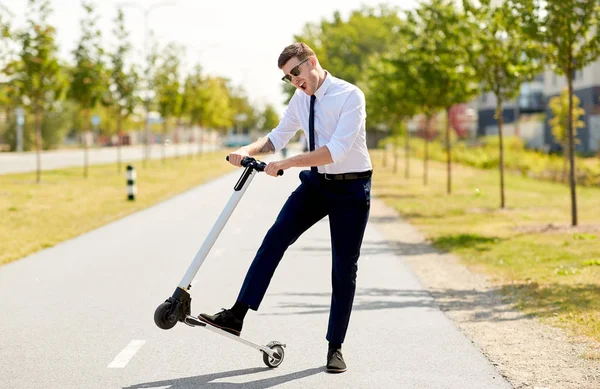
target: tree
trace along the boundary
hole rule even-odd
[[[216,129],[224,131],[233,125],[235,112],[234,105],[239,103],[234,101],[228,79],[220,77],[209,76],[205,77],[202,74],[202,69],[200,65],[196,65],[192,73],[187,76],[183,93],[187,106],[186,111],[189,118],[189,123],[197,125],[204,129]],[[199,151],[201,150],[203,137],[201,132],[198,139],[200,143]]]
[[[242,87],[235,87],[228,83],[228,87],[230,99],[230,105],[232,110],[233,120],[237,127],[237,129],[243,132],[248,132],[257,127],[259,115],[254,109],[249,100],[246,93]]]
[[[261,114],[260,126],[259,129],[264,132],[267,132],[275,128],[279,123],[280,119],[279,115],[275,109],[271,104],[267,104]]]
[[[57,47],[55,43],[55,28],[48,23],[48,18],[51,12],[49,0],[29,0],[28,7],[28,28],[16,35],[21,47],[21,53],[18,68],[14,70],[14,82],[20,98],[23,103],[34,116],[34,121],[36,152],[36,183],[41,182],[41,155],[42,141],[41,128],[43,115],[52,108],[56,100],[60,99],[64,86],[64,81],[61,77],[60,66],[57,57]]]
[[[219,129],[224,130],[231,127],[233,123],[234,112],[231,106],[231,98],[228,87],[228,80],[221,77],[215,77],[211,76],[206,78],[204,84],[205,93],[206,98],[201,123],[204,127]]]
[[[138,83],[139,77],[133,65],[126,71],[125,61],[127,57],[131,52],[131,45],[128,41],[128,33],[125,28],[123,9],[119,9],[116,17],[114,21],[115,25],[114,33],[118,41],[115,51],[110,55],[111,61],[110,78],[112,97],[116,113],[117,123],[117,135],[118,139],[117,148],[117,161],[118,171],[121,172],[121,149],[123,129],[123,121],[132,114],[138,101],[137,97],[135,93]]]
[[[146,167],[147,162],[150,157],[150,113],[154,107],[156,100],[156,77],[158,54],[158,48],[156,43],[154,40],[149,51],[146,56],[143,80],[143,87],[141,91],[141,100],[145,109],[145,141],[146,145],[145,156],[142,166]]]
[[[569,142],[567,129],[569,117],[569,93],[567,88],[564,88],[560,95],[551,98],[549,102],[549,106],[554,115],[549,121],[554,139],[561,144],[564,154],[563,180],[565,180],[567,173],[567,168],[569,159],[569,153],[568,142]],[[580,107],[580,101],[577,95],[573,96],[572,111],[573,129],[575,142],[577,143],[577,129],[585,127],[585,122],[579,119],[585,114],[585,110]]]
[[[470,0],[464,0],[463,5],[472,27],[472,34],[476,37],[470,49],[473,63],[484,92],[492,91],[497,99],[495,116],[498,122],[499,142],[500,198],[500,207],[505,209],[504,160],[503,131],[503,103],[517,96],[521,84],[531,79],[542,70],[542,64],[539,60],[540,55],[537,45],[526,38],[523,28],[527,15],[520,12],[515,12],[514,1],[503,2],[498,6],[491,0],[480,0],[480,6],[473,5]]]
[[[573,121],[573,81],[575,72],[585,67],[596,59],[600,54],[600,40],[598,34],[600,27],[600,3],[596,1],[566,0],[516,0],[515,10],[527,16],[526,25],[529,36],[535,40],[541,43],[546,60],[556,73],[565,76],[567,82],[569,101],[567,124],[568,153],[570,162],[569,179],[571,199],[571,222],[574,227],[578,224],[577,212],[576,175]]]
[[[402,46],[392,62],[396,68],[396,77],[402,79],[408,93],[407,97],[425,115],[424,136],[423,181],[427,186],[428,176],[429,142],[435,135],[431,130],[432,117],[442,109],[448,110],[454,104],[466,101],[477,92],[472,83],[474,73],[463,45],[468,36],[468,28],[464,19],[450,0],[433,0],[429,3],[421,3],[420,7],[407,13],[407,22],[401,26],[400,32],[405,36],[407,44]],[[448,164],[448,191],[450,191],[450,153],[448,140],[447,144]]]
[[[157,100],[158,110],[161,115],[163,123],[163,134],[164,136],[162,148],[162,161],[165,162],[165,156],[166,139],[168,132],[168,124],[169,118],[173,117],[176,113],[176,109],[180,103],[181,96],[180,89],[180,58],[182,58],[182,48],[171,42],[165,49],[161,58],[161,62],[155,74],[155,81],[157,96]]]
[[[342,20],[340,13],[335,12],[331,21],[324,19],[318,24],[311,23],[304,26],[301,34],[293,36],[295,40],[304,42],[314,50],[322,66],[334,75],[354,84],[358,83],[364,76],[369,65],[371,56],[386,52],[392,46],[396,44],[396,34],[401,23],[397,8],[384,5],[376,7],[368,7],[364,6],[358,10],[354,10],[349,16],[347,21]],[[294,89],[288,85],[284,85],[290,98],[293,93]]]
[[[440,73],[435,63],[428,60],[421,47],[415,44],[409,44],[399,50],[396,57],[392,62],[395,68],[395,74],[397,78],[404,78],[407,80],[408,92],[407,98],[417,107],[418,112],[422,113],[426,117],[423,136],[424,140],[424,156],[423,183],[427,186],[429,128],[432,116],[439,110],[439,102],[437,98],[437,86],[440,86],[433,81]],[[417,31],[410,32],[416,25],[416,21],[413,21],[412,28],[407,26],[403,33],[412,34],[416,42]]]
[[[405,160],[405,178],[409,179],[409,170],[410,152],[408,127],[402,123],[415,114],[417,109],[409,95],[411,89],[407,87],[407,80],[404,73],[396,72],[392,60],[396,53],[391,52],[372,57],[367,73],[366,80],[361,83],[367,102],[367,116],[376,127],[389,128],[394,144],[394,160],[393,173],[397,172],[398,160],[398,138],[403,132],[404,136]],[[397,34],[400,42],[404,42],[403,35]]]
[[[203,87],[204,82],[202,74],[202,69],[200,65],[196,64],[191,73],[187,75],[184,86],[182,102],[186,107],[181,109],[187,114],[189,126],[202,125],[205,114],[206,102],[208,98],[207,90]],[[198,138],[198,153],[200,154],[202,150],[202,143],[203,135],[201,129]]]
[[[0,107],[5,109],[6,124],[8,124],[12,112],[16,105],[17,101],[16,91],[14,87],[11,78],[13,74],[13,69],[16,65],[17,58],[15,58],[15,54],[11,47],[13,34],[9,18],[0,10],[0,74],[4,76],[0,78]],[[6,132],[8,125],[0,131],[0,143],[2,140],[2,133]]]
[[[100,45],[100,39],[101,35],[100,30],[95,26],[98,18],[94,11],[94,6],[90,3],[83,1],[82,6],[85,12],[85,18],[80,22],[82,34],[76,49],[72,52],[75,58],[75,66],[72,72],[70,86],[68,93],[68,97],[78,102],[82,110],[82,126],[84,153],[84,177],[88,178],[88,141],[90,133],[90,110],[94,109],[100,100],[105,96],[105,92],[107,88],[104,75],[104,65],[102,61],[103,51]]]
[[[443,108],[446,113],[445,139],[446,147],[447,181],[447,194],[451,193],[452,187],[451,172],[452,174],[450,131],[451,124],[450,117],[450,109],[454,104],[467,102],[477,95],[479,89],[475,80],[475,72],[468,50],[472,45],[471,40],[473,36],[465,14],[458,9],[453,1],[445,0],[433,0],[428,4],[422,4],[417,11],[420,22],[418,40],[422,40],[421,45],[428,51],[429,61],[434,63],[438,68],[439,72],[433,81],[439,84],[436,93],[439,108]]]

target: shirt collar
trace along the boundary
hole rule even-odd
[[[326,92],[332,81],[332,77],[330,73],[326,70],[325,69],[325,74],[326,76],[322,84],[314,94],[316,96],[317,100],[321,100],[322,98],[326,93]]]

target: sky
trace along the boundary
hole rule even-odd
[[[362,5],[371,6],[386,4],[404,9],[414,8],[417,0],[301,0],[297,1],[249,0],[95,0],[94,4],[99,18],[97,23],[103,34],[103,45],[108,51],[114,47],[113,30],[117,7],[121,4],[125,13],[126,24],[135,53],[132,57],[141,59],[144,48],[144,14],[142,9],[158,4],[167,3],[153,9],[148,15],[148,22],[161,47],[172,41],[187,47],[186,57],[181,60],[186,69],[191,69],[194,64],[199,63],[205,74],[226,77],[235,85],[243,86],[253,104],[262,107],[265,103],[274,105],[279,114],[283,113],[285,97],[282,92],[282,72],[277,66],[278,56],[284,47],[294,42],[293,36],[300,33],[306,23],[319,23],[323,18],[331,20],[334,11],[339,10],[344,20],[352,10],[359,9]],[[80,22],[84,14],[80,0],[51,0],[52,14],[50,21],[57,29],[56,37],[61,59],[72,62],[72,52],[81,34]],[[14,27],[24,26],[27,0],[0,0],[1,5],[7,7],[14,15]]]

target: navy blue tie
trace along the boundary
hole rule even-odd
[[[315,95],[311,95],[310,105],[309,122],[309,147],[311,152],[315,150],[315,144],[314,121],[314,105],[316,97]],[[317,168],[318,167],[314,166],[310,168],[313,173],[317,173]]]

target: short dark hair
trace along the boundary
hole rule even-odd
[[[278,61],[278,66],[281,70],[283,67],[291,58],[296,57],[301,61],[305,60],[307,58],[315,55],[314,51],[307,45],[302,42],[297,42],[285,47],[285,48],[280,55]]]

